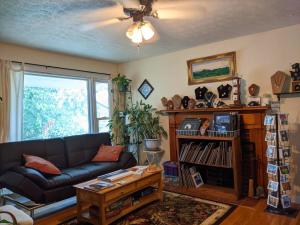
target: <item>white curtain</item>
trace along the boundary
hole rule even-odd
[[[1,96],[0,103],[0,143],[6,142],[8,141],[9,131],[9,105],[10,99],[9,101],[10,93],[9,95],[10,85],[10,62],[6,60],[1,60],[0,58],[0,98]]]
[[[23,100],[24,78],[24,65],[22,64],[11,64],[10,75],[10,104],[9,113],[10,111],[9,120],[9,141],[20,141],[22,137],[22,132],[23,104]]]

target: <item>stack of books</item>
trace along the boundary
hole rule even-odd
[[[104,181],[99,181],[99,182],[91,184],[88,185],[84,187],[86,189],[97,192],[101,190],[109,187],[113,187],[114,185],[113,183]]]

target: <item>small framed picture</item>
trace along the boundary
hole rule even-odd
[[[279,195],[278,191],[270,191],[269,195],[270,194],[273,198],[274,197],[278,198],[278,193]]]
[[[204,184],[203,180],[199,172],[195,172],[197,173],[192,174],[192,178],[196,188],[197,188]]]
[[[280,181],[281,183],[285,183],[288,182],[288,176],[286,175],[280,175]]]
[[[285,175],[289,174],[289,166],[285,165],[283,166],[281,166],[279,167],[281,175]]]
[[[268,195],[267,204],[273,207],[277,208],[279,201],[280,200],[276,197],[274,197],[270,195]]]
[[[266,115],[264,121],[264,125],[273,126],[274,125],[275,117],[276,116],[270,115]]]
[[[288,131],[286,130],[282,130],[281,132],[280,130],[280,134],[279,138],[280,136],[280,141],[283,142],[289,141],[288,140]]]
[[[268,158],[272,158],[272,159],[276,158],[276,146],[270,145],[267,147],[266,155]]]
[[[281,186],[282,191],[287,191],[291,190],[291,187],[290,182],[283,182],[282,181]]]
[[[267,168],[267,172],[268,174],[277,175],[278,166],[270,163],[268,163]]]
[[[291,156],[291,149],[289,148],[284,148],[280,151],[282,151],[282,155],[285,159],[286,158]]]
[[[283,208],[290,208],[291,206],[291,201],[289,197],[290,196],[284,195],[282,195],[281,198],[281,203]]]
[[[265,141],[270,142],[277,140],[276,139],[276,133],[275,133],[268,131],[266,132]]]
[[[139,93],[143,96],[144,99],[147,99],[153,91],[154,89],[150,83],[149,83],[147,79],[145,79],[142,83],[138,89]]]
[[[268,188],[269,190],[277,192],[278,190],[279,183],[275,181],[270,180],[268,184]]]
[[[280,115],[279,113],[279,116],[280,124],[284,126],[284,125],[288,125],[288,114],[281,113]]]

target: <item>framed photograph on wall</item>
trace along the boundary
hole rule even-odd
[[[153,91],[154,89],[150,83],[149,83],[147,79],[145,79],[142,83],[138,89],[139,93],[145,98],[143,99],[147,99]]]
[[[201,58],[193,59],[187,61],[188,71],[188,84],[193,85],[202,83],[219,82],[217,81],[231,80],[234,76],[236,72],[236,52],[230,52],[228,53],[220,54]]]

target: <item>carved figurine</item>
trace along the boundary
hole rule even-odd
[[[182,101],[181,103],[182,100],[180,96],[178,95],[174,95],[172,98],[173,103],[174,105],[174,109],[180,109],[181,107]]]
[[[174,108],[174,104],[172,100],[168,100],[167,103],[167,109],[169,110],[173,110]]]
[[[187,109],[188,108],[188,104],[190,99],[188,96],[184,96],[182,100],[182,104],[184,109]]]
[[[166,97],[162,97],[161,100],[162,105],[166,108],[168,108],[168,99]]]
[[[281,71],[277,71],[271,78],[271,82],[272,86],[273,94],[281,93],[285,91],[287,85],[286,85],[288,81],[288,75]]]
[[[255,84],[251,84],[248,88],[248,93],[249,91],[250,96],[257,96],[259,92],[259,86]]]
[[[188,104],[188,108],[190,109],[194,109],[196,105],[196,103],[195,99],[191,99],[193,98],[189,99]]]

